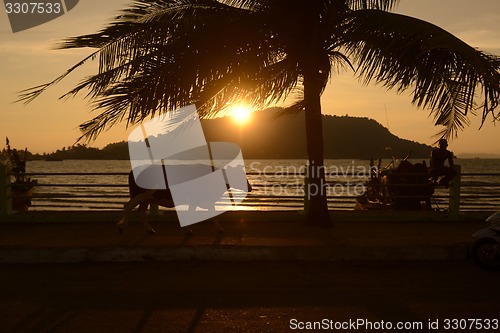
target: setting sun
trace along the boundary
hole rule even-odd
[[[231,112],[231,116],[233,117],[236,122],[242,125],[248,122],[250,118],[252,111],[252,109],[248,106],[242,105],[238,105],[233,108]]]

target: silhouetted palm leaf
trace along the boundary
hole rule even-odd
[[[366,83],[373,81],[382,82],[387,88],[394,88],[399,92],[413,88],[413,101],[416,105],[430,108],[437,125],[445,126],[440,136],[450,137],[454,135],[468,123],[467,114],[479,108],[483,109],[483,122],[489,113],[493,115],[497,106],[500,93],[500,58],[486,54],[473,48],[444,30],[428,22],[405,16],[381,11],[367,10],[353,12],[346,26],[346,44],[353,58],[359,66],[359,74]],[[480,105],[476,105],[477,99],[481,100]]]
[[[304,11],[312,5],[300,0],[180,0],[148,1],[137,1],[110,25],[99,33],[67,39],[60,47],[67,48],[93,47],[99,49],[50,83],[32,88],[23,92],[21,99],[28,103],[50,86],[59,82],[76,68],[93,59],[99,57],[99,72],[85,80],[63,97],[74,95],[85,89],[101,114],[81,126],[84,134],[93,140],[102,130],[123,120],[133,124],[161,112],[196,103],[202,117],[212,116],[229,104],[242,99],[259,107],[283,100],[296,89],[303,76],[301,59],[306,56],[302,49],[309,36],[301,36],[300,23],[305,18]],[[450,137],[468,123],[467,114],[476,108],[477,88],[482,88],[483,122],[488,113],[492,114],[498,103],[498,58],[477,51],[445,31],[429,23],[402,15],[387,13],[400,1],[332,0],[318,2],[325,18],[318,26],[325,58],[321,66],[324,73],[321,92],[326,85],[333,64],[350,64],[349,59],[338,51],[348,49],[349,55],[359,66],[359,72],[365,82],[377,81],[400,92],[409,88],[413,90],[413,102],[419,106],[429,107],[437,125],[445,126],[440,135]]]

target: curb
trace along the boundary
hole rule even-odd
[[[21,248],[0,248],[0,263],[19,264],[54,263],[109,262],[161,262],[190,260],[213,261],[347,261],[412,261],[427,260],[431,261],[454,260],[468,260],[468,245],[457,245],[449,247],[434,246],[430,247],[388,247],[384,248],[366,247],[254,247],[229,246],[169,247],[160,248],[152,247],[107,247],[85,248],[37,248],[33,249]]]

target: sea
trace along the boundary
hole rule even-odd
[[[30,177],[38,181],[30,210],[120,210],[128,199],[127,175],[131,167],[128,160],[83,160],[41,161],[27,161],[26,170]],[[219,204],[227,210],[301,210],[304,204],[304,175],[306,168],[307,160],[280,160],[245,160],[245,166],[248,179],[254,190],[237,206],[226,201]],[[462,170],[461,189],[461,208],[465,210],[500,210],[500,159],[456,159],[455,164],[460,165]],[[327,176],[327,191],[330,209],[354,210],[356,197],[364,193],[370,169],[370,160],[331,159],[325,161],[325,172]],[[434,205],[437,209],[446,209],[448,202],[448,190],[436,187]],[[381,167],[389,166],[393,161],[396,166],[398,161],[383,160]],[[413,160],[414,163],[422,160]],[[241,192],[234,195],[243,195]]]

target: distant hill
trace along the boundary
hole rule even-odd
[[[230,117],[201,121],[208,141],[230,141],[238,143],[242,149],[244,157],[249,159],[266,158],[272,159],[281,158],[286,159],[307,158],[304,118],[303,112],[294,117],[286,116],[275,118],[278,108],[253,113],[253,118],[251,122],[242,126],[237,125]],[[428,158],[431,150],[430,146],[399,138],[373,119],[342,116],[323,115],[323,123],[325,158],[330,159],[341,158],[358,159],[404,157],[412,150],[412,158]]]
[[[276,118],[276,114],[281,108],[272,108],[263,111],[253,112],[251,121],[243,125],[236,124],[232,118],[228,117],[205,120],[201,120],[207,141],[235,142],[241,146],[244,158],[251,159],[307,159],[304,118],[303,112],[293,117],[287,116]],[[323,125],[325,148],[325,158],[330,159],[342,158],[357,159],[404,157],[412,150],[412,158],[428,158],[431,150],[430,146],[399,138],[391,133],[379,123],[372,119],[343,116],[337,116],[323,115]],[[90,148],[81,145],[65,149],[43,156],[47,158],[68,159],[128,159],[128,149],[126,141],[108,145],[102,149]]]

